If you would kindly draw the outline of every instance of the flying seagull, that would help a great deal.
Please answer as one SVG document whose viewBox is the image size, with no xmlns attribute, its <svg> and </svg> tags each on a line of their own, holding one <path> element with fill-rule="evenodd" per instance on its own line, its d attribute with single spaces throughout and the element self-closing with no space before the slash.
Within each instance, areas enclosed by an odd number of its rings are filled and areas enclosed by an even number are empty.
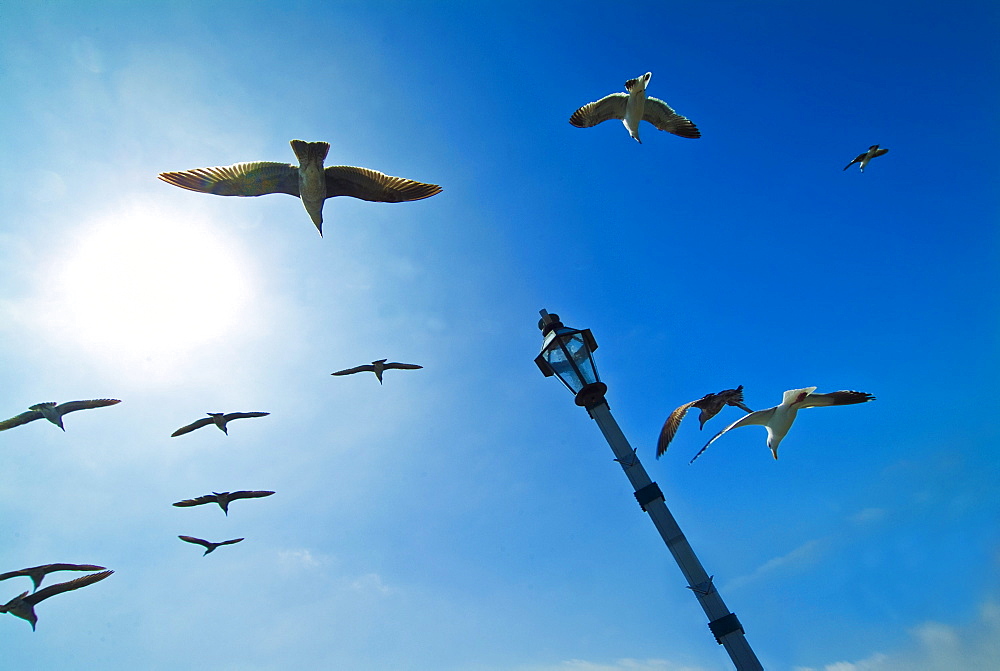
<svg viewBox="0 0 1000 671">
<path fill-rule="evenodd" d="M 699 399 L 680 406 L 670 414 L 662 427 L 658 442 L 656 455 L 657 459 L 666 451 L 687 411 L 692 407 L 699 408 L 701 412 L 699 418 L 701 430 L 707 421 L 715 416 L 727 405 L 736 406 L 748 413 L 754 412 L 743 403 L 743 386 L 741 385 L 735 389 L 726 389 L 714 394 L 708 394 Z"/>
<path fill-rule="evenodd" d="M 768 435 L 767 444 L 772 452 L 774 459 L 778 459 L 777 452 L 778 446 L 790 428 L 800 408 L 856 404 L 874 400 L 874 396 L 868 393 L 853 391 L 838 391 L 820 394 L 814 393 L 816 386 L 785 391 L 780 405 L 751 413 L 738 420 L 719 432 L 692 458 L 691 463 L 696 459 L 719 437 L 730 430 L 738 427 L 752 425 L 762 425 L 766 427 Z"/>
<path fill-rule="evenodd" d="M 57 405 L 53 402 L 45 402 L 30 406 L 28 411 L 4 421 L 0 423 L 0 432 L 38 419 L 45 418 L 65 431 L 62 418 L 65 414 L 80 410 L 108 406 L 120 403 L 118 399 L 97 399 L 68 402 Z"/>
<path fill-rule="evenodd" d="M 34 590 L 38 589 L 44 578 L 49 573 L 59 571 L 97 571 L 104 570 L 106 567 L 94 565 L 83 565 L 60 563 L 55 564 L 43 565 L 0 574 L 0 581 L 15 577 L 30 577 L 34 585 Z"/>
<path fill-rule="evenodd" d="M 275 193 L 285 193 L 299 198 L 322 236 L 322 211 L 325 199 L 340 196 L 347 196 L 374 202 L 398 202 L 419 200 L 433 196 L 441 191 L 440 186 L 387 175 L 367 168 L 347 166 L 323 166 L 330 146 L 328 142 L 307 142 L 293 139 L 290 144 L 299 162 L 298 166 L 276 162 L 246 162 L 224 167 L 201 168 L 178 172 L 159 173 L 159 179 L 185 189 L 225 196 L 257 196 Z"/>
<path fill-rule="evenodd" d="M 81 588 L 102 580 L 111 575 L 115 571 L 107 570 L 102 572 L 83 576 L 74 580 L 49 586 L 31 594 L 24 592 L 0 607 L 0 613 L 6 612 L 29 622 L 34 632 L 37 621 L 37 617 L 34 610 L 34 606 L 45 599 L 60 593 Z"/>
<path fill-rule="evenodd" d="M 206 549 L 203 555 L 204 556 L 212 552 L 220 546 L 238 543 L 244 540 L 244 538 L 240 538 L 228 540 L 221 542 L 213 542 L 189 536 L 181 535 L 177 537 L 187 542 L 204 546 Z"/>
<path fill-rule="evenodd" d="M 569 122 L 574 126 L 582 128 L 591 127 L 610 119 L 620 119 L 632 137 L 641 144 L 639 135 L 640 121 L 645 120 L 660 130 L 666 131 L 685 138 L 700 138 L 701 134 L 693 122 L 687 118 L 678 114 L 662 100 L 646 96 L 646 88 L 652 75 L 648 71 L 646 74 L 626 82 L 625 87 L 628 93 L 613 93 L 599 100 L 580 107 L 570 118 Z"/>
<path fill-rule="evenodd" d="M 374 361 L 370 364 L 362 365 L 332 373 L 331 375 L 338 376 L 342 376 L 362 372 L 374 372 L 381 385 L 383 381 L 382 376 L 383 370 L 394 369 L 422 369 L 421 365 L 394 362 L 386 363 L 387 359 L 383 359 Z"/>
<path fill-rule="evenodd" d="M 217 503 L 228 517 L 228 507 L 230 502 L 239 499 L 267 497 L 274 494 L 274 491 L 238 491 L 234 492 L 214 492 L 209 495 L 204 495 L 196 498 L 180 501 L 172 504 L 177 507 L 189 507 L 211 503 Z"/>
<path fill-rule="evenodd" d="M 180 428 L 171 434 L 171 437 L 176 437 L 214 423 L 218 428 L 228 435 L 227 423 L 232 420 L 246 418 L 261 417 L 271 414 L 267 412 L 243 412 L 241 413 L 207 413 L 208 417 L 202 418 L 190 424 Z"/>
<path fill-rule="evenodd" d="M 867 151 L 859 155 L 851 161 L 848 165 L 843 168 L 845 171 L 855 163 L 860 163 L 860 170 L 863 174 L 865 168 L 871 159 L 875 157 L 882 156 L 890 150 L 884 148 L 880 149 L 878 144 L 871 146 Z"/>
</svg>

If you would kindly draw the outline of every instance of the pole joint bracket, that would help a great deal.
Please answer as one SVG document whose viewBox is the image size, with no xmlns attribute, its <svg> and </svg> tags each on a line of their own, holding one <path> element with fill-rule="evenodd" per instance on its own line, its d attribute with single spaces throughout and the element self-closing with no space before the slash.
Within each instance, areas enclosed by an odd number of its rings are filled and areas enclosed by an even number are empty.
<svg viewBox="0 0 1000 671">
<path fill-rule="evenodd" d="M 709 627 L 718 643 L 722 644 L 722 638 L 727 635 L 738 631 L 741 634 L 745 634 L 744 630 L 735 613 L 730 613 L 709 623 Z"/>
<path fill-rule="evenodd" d="M 647 512 L 646 505 L 658 499 L 664 500 L 663 494 L 656 482 L 652 482 L 633 493 L 643 512 Z"/>
</svg>

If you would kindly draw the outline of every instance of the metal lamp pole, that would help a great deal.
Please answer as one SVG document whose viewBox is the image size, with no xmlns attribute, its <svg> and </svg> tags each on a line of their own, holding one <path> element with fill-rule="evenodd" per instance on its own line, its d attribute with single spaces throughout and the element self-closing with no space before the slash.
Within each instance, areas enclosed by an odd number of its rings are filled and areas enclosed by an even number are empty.
<svg viewBox="0 0 1000 671">
<path fill-rule="evenodd" d="M 649 477 L 611 413 L 604 396 L 608 387 L 599 380 L 592 354 L 597 345 L 590 331 L 566 328 L 559 320 L 558 316 L 542 310 L 539 325 L 545 339 L 541 353 L 535 361 L 545 376 L 555 375 L 576 395 L 576 404 L 585 407 L 604 435 L 632 486 L 639 505 L 650 517 L 708 618 L 710 629 L 718 643 L 724 646 L 738 671 L 762 671 L 762 667 L 745 637 L 743 628 L 735 614 L 729 611 L 713 583 L 712 576 L 708 575 L 667 507 L 661 489 Z"/>
</svg>

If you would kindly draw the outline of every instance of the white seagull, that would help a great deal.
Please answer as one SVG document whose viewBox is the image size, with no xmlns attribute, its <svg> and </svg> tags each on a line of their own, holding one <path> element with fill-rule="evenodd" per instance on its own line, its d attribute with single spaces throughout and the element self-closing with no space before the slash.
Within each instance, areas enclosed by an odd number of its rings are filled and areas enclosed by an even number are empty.
<svg viewBox="0 0 1000 671">
<path fill-rule="evenodd" d="M 228 435 L 227 423 L 235 419 L 268 416 L 269 412 L 239 412 L 235 413 L 207 413 L 208 417 L 199 419 L 192 423 L 178 429 L 170 435 L 176 437 L 214 423 L 218 428 Z"/>
<path fill-rule="evenodd" d="M 348 196 L 372 202 L 403 202 L 427 198 L 441 192 L 440 186 L 392 176 L 367 168 L 348 166 L 323 166 L 330 146 L 328 142 L 308 142 L 293 139 L 290 143 L 300 166 L 277 162 L 259 162 L 238 163 L 230 166 L 194 169 L 185 171 L 160 173 L 159 179 L 176 186 L 189 190 L 225 196 L 258 196 L 275 193 L 284 193 L 300 198 L 311 219 L 322 237 L 322 211 L 325 199 L 340 196 Z"/>
<path fill-rule="evenodd" d="M 28 406 L 30 410 L 0 423 L 0 432 L 35 420 L 45 418 L 65 431 L 62 420 L 62 416 L 68 413 L 84 409 L 88 409 L 108 406 L 120 403 L 118 399 L 97 399 L 68 402 L 57 405 L 55 402 L 46 402 Z"/>
<path fill-rule="evenodd" d="M 393 369 L 422 369 L 421 365 L 394 362 L 387 362 L 387 359 L 381 359 L 368 364 L 358 366 L 331 373 L 331 375 L 337 376 L 341 376 L 353 374 L 361 372 L 374 372 L 381 385 L 383 383 L 382 374 L 384 370 Z"/>
<path fill-rule="evenodd" d="M 725 433 L 734 428 L 751 425 L 762 425 L 766 427 L 768 435 L 767 444 L 772 452 L 774 459 L 778 459 L 777 452 L 778 446 L 792 425 L 799 409 L 813 407 L 855 404 L 875 400 L 874 396 L 868 393 L 853 391 L 838 391 L 820 394 L 813 393 L 817 386 L 785 391 L 780 405 L 751 413 L 736 421 L 718 433 L 691 459 L 691 464 L 716 440 Z"/>
<path fill-rule="evenodd" d="M 871 146 L 865 153 L 860 154 L 849 163 L 843 170 L 847 170 L 852 165 L 856 163 L 860 163 L 860 170 L 863 174 L 865 168 L 872 158 L 881 156 L 888 152 L 889 150 L 885 148 L 880 149 L 878 144 Z"/>
<path fill-rule="evenodd" d="M 580 128 L 591 127 L 610 119 L 620 119 L 628 131 L 631 137 L 641 144 L 639 133 L 640 121 L 645 120 L 660 130 L 666 131 L 685 138 L 700 138 L 701 134 L 693 122 L 687 118 L 678 114 L 662 100 L 646 96 L 646 87 L 651 77 L 651 72 L 626 82 L 625 87 L 628 93 L 613 93 L 599 100 L 580 107 L 568 120 L 572 125 Z"/>
</svg>

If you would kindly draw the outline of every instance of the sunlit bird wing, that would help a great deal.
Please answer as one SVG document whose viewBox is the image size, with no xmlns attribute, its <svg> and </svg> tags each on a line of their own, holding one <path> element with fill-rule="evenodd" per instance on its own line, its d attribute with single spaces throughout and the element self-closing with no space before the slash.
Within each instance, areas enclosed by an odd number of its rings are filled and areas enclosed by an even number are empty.
<svg viewBox="0 0 1000 671">
<path fill-rule="evenodd" d="M 572 114 L 569 121 L 573 126 L 581 128 L 591 127 L 611 119 L 624 119 L 629 94 L 623 93 L 613 93 L 599 100 L 587 104 L 581 107 Z"/>
<path fill-rule="evenodd" d="M 251 498 L 257 498 L 269 496 L 274 494 L 274 491 L 237 491 L 229 494 L 229 500 L 233 500 Z"/>
<path fill-rule="evenodd" d="M 326 190 L 326 197 L 347 196 L 373 202 L 399 202 L 419 200 L 433 196 L 442 191 L 440 186 L 388 175 L 371 169 L 349 166 L 330 166 L 325 168 Z"/>
<path fill-rule="evenodd" d="M 109 406 L 122 402 L 117 399 L 95 399 L 91 400 L 85 400 L 62 403 L 55 407 L 59 413 L 64 415 L 68 413 L 84 409 L 89 409 Z"/>
<path fill-rule="evenodd" d="M 679 136 L 693 139 L 700 138 L 701 134 L 695 124 L 685 117 L 676 113 L 670 106 L 660 99 L 652 97 L 647 97 L 644 108 L 643 119 L 649 122 L 662 131 L 666 131 Z"/>
<path fill-rule="evenodd" d="M 764 410 L 753 412 L 734 422 L 714 435 L 688 463 L 692 463 L 714 442 L 725 433 L 732 429 L 743 426 L 754 425 L 762 425 L 766 426 L 775 412 L 776 407 L 772 407 Z"/>
<path fill-rule="evenodd" d="M 60 593 L 77 589 L 84 587 L 102 580 L 114 573 L 111 569 L 101 572 L 83 576 L 68 582 L 60 583 L 43 588 L 23 599 L 27 603 L 34 605 L 45 599 Z"/>
<path fill-rule="evenodd" d="M 414 364 L 410 364 L 394 362 L 384 364 L 383 368 L 386 369 L 422 369 L 423 366 Z"/>
<path fill-rule="evenodd" d="M 188 507 L 212 503 L 216 503 L 218 499 L 217 495 L 212 494 L 210 495 L 206 495 L 173 503 L 172 505 L 178 507 Z"/>
<path fill-rule="evenodd" d="M 231 413 L 224 415 L 223 419 L 227 422 L 232 420 L 244 418 L 262 417 L 271 414 L 267 412 L 239 412 L 237 413 Z"/>
<path fill-rule="evenodd" d="M 844 170 L 861 161 L 867 156 L 867 151 L 855 157 L 849 164 L 842 169 Z"/>
<path fill-rule="evenodd" d="M 661 430 L 657 445 L 656 457 L 658 458 L 664 454 L 675 435 L 681 422 L 689 409 L 695 405 L 698 401 L 693 401 L 680 406 L 670 413 Z"/>
<path fill-rule="evenodd" d="M 297 167 L 286 163 L 274 162 L 246 162 L 223 167 L 199 168 L 186 171 L 159 173 L 159 179 L 184 189 L 224 196 L 259 196 L 274 193 L 283 193 L 299 197 L 299 176 Z"/>
<path fill-rule="evenodd" d="M 861 392 L 844 390 L 827 393 L 818 394 L 814 393 L 809 394 L 799 405 L 800 408 L 816 407 L 840 405 L 855 404 L 876 400 L 872 394 Z"/>
<path fill-rule="evenodd" d="M 332 373 L 330 374 L 336 376 L 340 376 L 352 374 L 362 372 L 374 372 L 374 366 L 370 364 L 366 364 L 343 370 Z"/>
<path fill-rule="evenodd" d="M 202 427 L 209 425 L 214 424 L 214 420 L 210 417 L 205 417 L 178 429 L 171 434 L 171 437 L 176 437 L 190 432 Z"/>
<path fill-rule="evenodd" d="M 16 427 L 41 418 L 43 417 L 42 413 L 38 411 L 30 410 L 6 420 L 0 423 L 0 431 Z"/>
</svg>

